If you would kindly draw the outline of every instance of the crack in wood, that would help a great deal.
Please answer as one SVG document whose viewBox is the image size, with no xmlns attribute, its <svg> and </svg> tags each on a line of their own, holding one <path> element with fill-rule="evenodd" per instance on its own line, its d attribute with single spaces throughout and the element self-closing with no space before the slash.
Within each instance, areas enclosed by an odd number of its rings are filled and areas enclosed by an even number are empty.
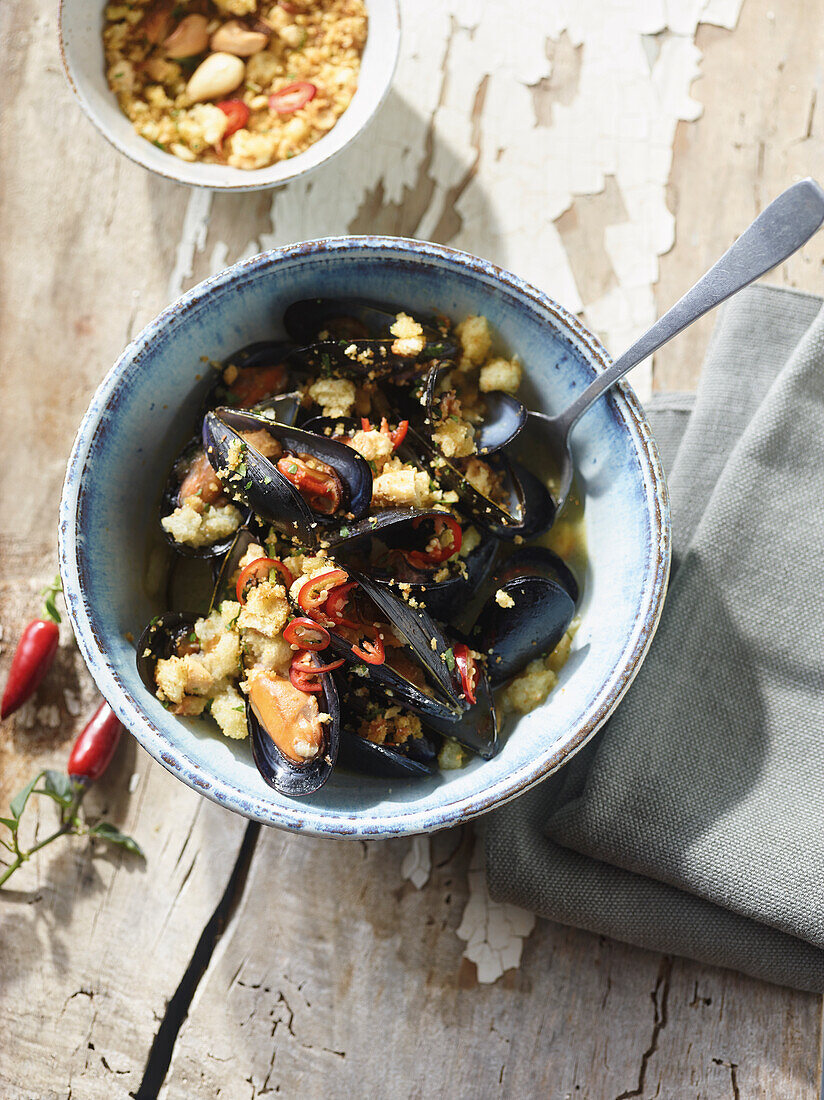
<svg viewBox="0 0 824 1100">
<path fill-rule="evenodd" d="M 716 1058 L 712 1059 L 713 1064 L 729 1069 L 733 1100 L 740 1100 L 740 1093 L 737 1076 L 738 1064 Z"/>
<path fill-rule="evenodd" d="M 249 822 L 235 864 L 223 894 L 202 932 L 190 961 L 174 993 L 168 1002 L 165 1012 L 151 1044 L 142 1080 L 137 1091 L 129 1094 L 135 1100 L 156 1100 L 169 1068 L 177 1038 L 198 987 L 208 967 L 216 948 L 242 897 L 261 826 L 256 822 Z"/>
<path fill-rule="evenodd" d="M 672 957 L 666 956 L 661 961 L 654 990 L 650 994 L 654 1010 L 652 1035 L 648 1046 L 642 1055 L 636 1089 L 624 1091 L 617 1096 L 615 1100 L 626 1100 L 630 1098 L 643 1095 L 647 1070 L 650 1060 L 657 1050 L 660 1034 L 666 1026 L 668 1021 L 667 1009 L 673 963 Z"/>
</svg>

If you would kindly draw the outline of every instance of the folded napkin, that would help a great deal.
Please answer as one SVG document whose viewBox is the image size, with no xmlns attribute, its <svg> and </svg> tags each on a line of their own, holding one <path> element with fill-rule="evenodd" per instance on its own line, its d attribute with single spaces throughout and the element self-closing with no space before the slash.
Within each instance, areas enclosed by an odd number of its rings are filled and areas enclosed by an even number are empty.
<svg viewBox="0 0 824 1100">
<path fill-rule="evenodd" d="M 683 955 L 805 990 L 824 991 L 824 362 L 824 312 L 820 298 L 761 285 L 743 292 L 725 306 L 714 332 L 697 395 L 655 398 L 647 408 L 669 477 L 673 528 L 673 574 L 659 629 L 639 675 L 607 726 L 565 768 L 532 791 L 486 818 L 486 865 L 491 895 L 556 920 L 664 952 Z"/>
</svg>

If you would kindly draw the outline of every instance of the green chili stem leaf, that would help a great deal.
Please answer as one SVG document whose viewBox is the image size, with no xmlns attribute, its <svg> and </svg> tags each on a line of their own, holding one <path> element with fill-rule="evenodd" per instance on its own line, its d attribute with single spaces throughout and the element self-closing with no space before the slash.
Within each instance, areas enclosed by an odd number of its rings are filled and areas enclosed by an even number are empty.
<svg viewBox="0 0 824 1100">
<path fill-rule="evenodd" d="M 19 824 L 19 821 L 16 819 L 0 817 L 0 824 L 4 825 L 8 828 L 13 832 L 16 832 Z"/>
<path fill-rule="evenodd" d="M 45 773 L 41 771 L 13 798 L 10 804 L 10 812 L 14 818 L 19 819 L 33 790 L 37 783 Z"/>
<path fill-rule="evenodd" d="M 115 826 L 108 822 L 100 822 L 89 830 L 89 835 L 123 847 L 145 860 L 145 856 L 141 848 L 133 838 L 120 832 Z"/>
<path fill-rule="evenodd" d="M 53 621 L 59 624 L 62 621 L 61 616 L 56 606 L 55 599 L 58 593 L 62 592 L 62 582 L 59 574 L 47 587 L 42 590 L 42 594 L 44 598 L 44 603 L 45 615 Z"/>
<path fill-rule="evenodd" d="M 70 805 L 75 795 L 74 785 L 66 773 L 51 769 L 47 769 L 45 773 L 44 792 L 65 806 Z"/>
</svg>

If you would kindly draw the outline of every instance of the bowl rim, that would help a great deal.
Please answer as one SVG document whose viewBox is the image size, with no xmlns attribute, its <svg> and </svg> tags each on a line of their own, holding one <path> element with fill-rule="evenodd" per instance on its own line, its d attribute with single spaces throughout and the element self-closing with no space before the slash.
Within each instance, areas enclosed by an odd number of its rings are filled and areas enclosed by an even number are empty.
<svg viewBox="0 0 824 1100">
<path fill-rule="evenodd" d="M 225 166 L 224 171 L 229 180 L 198 178 L 198 171 L 208 166 L 187 162 L 171 154 L 163 154 L 170 163 L 168 172 L 152 159 L 153 145 L 134 132 L 135 144 L 121 139 L 91 105 L 81 86 L 81 68 L 75 64 L 76 57 L 65 34 L 64 13 L 72 3 L 86 3 L 90 0 L 59 0 L 58 17 L 58 45 L 65 77 L 83 112 L 101 136 L 114 148 L 134 163 L 162 178 L 191 187 L 218 192 L 245 192 L 278 188 L 307 175 L 333 159 L 361 135 L 371 125 L 393 86 L 400 54 L 401 38 L 400 0 L 382 0 L 391 16 L 392 40 L 382 44 L 382 61 L 386 68 L 386 75 L 379 93 L 366 108 L 361 124 L 348 138 L 334 137 L 338 125 L 295 157 L 260 169 L 247 170 Z M 361 87 L 360 80 L 347 112 L 351 107 Z"/>
<path fill-rule="evenodd" d="M 447 246 L 404 238 L 368 235 L 321 238 L 280 247 L 239 262 L 196 285 L 164 309 L 129 343 L 96 389 L 78 429 L 67 466 L 60 504 L 58 545 L 60 570 L 67 610 L 81 653 L 97 686 L 124 725 L 159 763 L 216 803 L 262 823 L 310 835 L 362 839 L 413 835 L 431 832 L 472 819 L 515 798 L 543 780 L 580 750 L 605 722 L 638 673 L 660 619 L 669 576 L 671 552 L 669 501 L 665 477 L 649 424 L 632 389 L 623 381 L 613 391 L 617 412 L 637 440 L 644 489 L 653 528 L 639 617 L 644 623 L 636 637 L 629 637 L 607 680 L 594 695 L 577 729 L 567 742 L 525 764 L 491 786 L 465 795 L 447 805 L 390 816 L 361 818 L 339 813 L 330 819 L 328 813 L 298 799 L 286 806 L 274 805 L 212 774 L 207 780 L 200 766 L 148 717 L 124 684 L 98 638 L 93 611 L 80 587 L 78 555 L 78 517 L 85 463 L 112 395 L 122 377 L 160 331 L 174 325 L 216 291 L 275 266 L 285 260 L 309 254 L 343 256 L 357 250 L 376 250 L 438 261 L 489 277 L 551 315 L 589 350 L 594 374 L 607 368 L 612 361 L 603 346 L 572 314 L 520 277 L 485 260 Z"/>
</svg>

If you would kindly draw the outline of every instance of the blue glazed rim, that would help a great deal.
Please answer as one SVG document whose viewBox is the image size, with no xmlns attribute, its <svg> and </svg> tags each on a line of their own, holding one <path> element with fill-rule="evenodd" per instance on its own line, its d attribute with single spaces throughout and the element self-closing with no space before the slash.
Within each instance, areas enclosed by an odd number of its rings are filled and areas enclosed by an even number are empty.
<svg viewBox="0 0 824 1100">
<path fill-rule="evenodd" d="M 126 348 L 96 390 L 77 432 L 64 481 L 59 514 L 59 560 L 67 610 L 83 659 L 102 694 L 125 726 L 153 758 L 195 790 L 220 805 L 264 824 L 311 835 L 344 838 L 386 838 L 431 832 L 469 820 L 515 798 L 551 774 L 584 745 L 605 722 L 637 674 L 659 623 L 669 576 L 671 552 L 669 503 L 666 483 L 658 452 L 642 407 L 629 385 L 623 382 L 612 391 L 616 413 L 635 443 L 652 530 L 645 567 L 640 631 L 629 639 L 607 678 L 593 698 L 574 734 L 562 745 L 541 754 L 491 786 L 455 800 L 445 807 L 423 809 L 381 820 L 379 814 L 365 820 L 341 813 L 333 817 L 307 804 L 293 803 L 274 805 L 239 789 L 218 776 L 207 777 L 199 765 L 144 713 L 140 704 L 126 687 L 102 645 L 93 610 L 84 596 L 77 551 L 85 464 L 99 432 L 105 431 L 103 413 L 113 405 L 117 387 L 125 371 L 138 364 L 152 342 L 176 327 L 192 310 L 196 313 L 247 278 L 291 258 L 308 255 L 343 256 L 355 250 L 379 249 L 403 257 L 421 256 L 482 275 L 546 312 L 585 348 L 593 373 L 606 369 L 612 360 L 601 344 L 573 315 L 527 282 L 488 261 L 442 245 L 403 238 L 376 236 L 345 236 L 302 242 L 269 251 L 238 263 L 192 288 L 159 314 Z"/>
</svg>

